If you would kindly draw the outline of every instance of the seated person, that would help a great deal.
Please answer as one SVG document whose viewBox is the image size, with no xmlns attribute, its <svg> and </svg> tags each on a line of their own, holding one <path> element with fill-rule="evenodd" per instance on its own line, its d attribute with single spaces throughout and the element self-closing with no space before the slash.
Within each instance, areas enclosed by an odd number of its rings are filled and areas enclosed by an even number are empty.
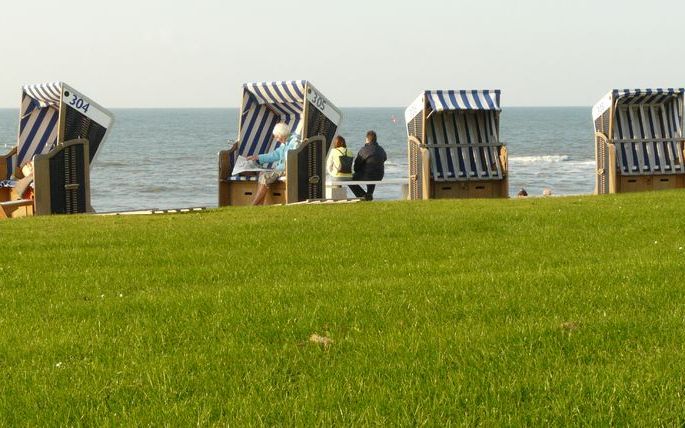
<svg viewBox="0 0 685 428">
<path fill-rule="evenodd" d="M 330 152 L 327 160 L 326 169 L 329 175 L 336 180 L 340 181 L 345 180 L 351 180 L 353 176 L 352 172 L 353 152 L 347 148 L 345 139 L 341 136 L 336 136 L 333 141 L 333 148 Z"/>
<path fill-rule="evenodd" d="M 354 168 L 353 181 L 379 181 L 383 179 L 384 175 L 384 163 L 387 159 L 386 151 L 377 143 L 377 137 L 376 132 L 371 130 L 366 133 L 366 143 L 359 151 L 354 163 Z M 363 198 L 368 201 L 373 200 L 373 193 L 375 189 L 375 185 L 371 184 L 367 186 L 366 192 L 358 185 L 351 185 L 349 186 L 356 197 Z"/>
<path fill-rule="evenodd" d="M 14 191 L 17 196 L 22 199 L 34 199 L 34 192 L 32 186 L 34 178 L 34 162 L 31 160 L 25 164 L 19 169 L 15 171 L 15 180 Z"/>
<path fill-rule="evenodd" d="M 273 133 L 274 139 L 281 144 L 270 153 L 250 156 L 246 159 L 259 162 L 261 164 L 275 163 L 272 170 L 261 172 L 258 179 L 259 185 L 255 197 L 253 201 L 253 205 L 263 205 L 267 192 L 271 185 L 286 174 L 285 169 L 286 160 L 288 151 L 297 148 L 300 138 L 297 132 L 291 134 L 288 126 L 284 123 L 278 123 L 274 128 Z"/>
</svg>

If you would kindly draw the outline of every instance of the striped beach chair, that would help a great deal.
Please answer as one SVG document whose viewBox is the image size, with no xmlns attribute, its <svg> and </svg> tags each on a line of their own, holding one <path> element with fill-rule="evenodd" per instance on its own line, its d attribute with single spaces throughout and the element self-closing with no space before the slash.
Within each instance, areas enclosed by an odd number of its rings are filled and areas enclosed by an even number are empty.
<svg viewBox="0 0 685 428">
<path fill-rule="evenodd" d="M 33 161 L 33 184 L 35 201 L 23 201 L 34 206 L 36 214 L 66 214 L 84 212 L 90 210 L 90 193 L 89 168 L 111 129 L 114 119 L 112 114 L 92 100 L 63 82 L 26 85 L 22 89 L 17 146 L 14 150 L 11 173 L 6 174 L 10 186 L 19 186 L 25 179 L 21 168 Z M 22 198 L 21 192 L 11 191 L 0 202 L 12 202 L 4 207 L 6 215 L 8 206 L 17 206 Z"/>
<path fill-rule="evenodd" d="M 636 89 L 612 90 L 601 99 L 593 108 L 593 118 L 595 130 L 596 178 L 596 193 L 601 194 L 681 188 L 685 187 L 685 169 L 683 129 L 683 113 L 685 89 L 670 89 Z"/>
<path fill-rule="evenodd" d="M 251 204 L 257 187 L 257 176 L 237 176 L 232 174 L 234 163 L 238 155 L 247 156 L 269 152 L 276 147 L 272 132 L 275 125 L 280 122 L 285 122 L 294 133 L 301 125 L 302 141 L 298 148 L 289 152 L 286 164 L 286 177 L 271 187 L 264 203 L 293 203 L 313 199 L 322 199 L 325 195 L 325 162 L 328 151 L 342 118 L 340 110 L 308 81 L 280 81 L 276 82 L 248 83 L 243 86 L 243 94 L 239 122 L 238 140 L 230 149 L 219 152 L 219 206 Z"/>
<path fill-rule="evenodd" d="M 452 198 L 487 198 L 508 197 L 507 150 L 499 138 L 500 90 L 438 90 L 423 92 L 405 111 L 408 138 L 409 172 L 409 199 Z"/>
</svg>

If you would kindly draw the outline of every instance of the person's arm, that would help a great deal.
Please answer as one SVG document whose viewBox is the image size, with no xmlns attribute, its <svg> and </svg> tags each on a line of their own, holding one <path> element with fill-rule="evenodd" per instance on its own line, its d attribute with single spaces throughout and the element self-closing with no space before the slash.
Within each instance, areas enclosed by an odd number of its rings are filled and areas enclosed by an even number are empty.
<svg viewBox="0 0 685 428">
<path fill-rule="evenodd" d="M 275 162 L 279 160 L 283 157 L 283 152 L 285 148 L 285 144 L 281 144 L 278 148 L 268 153 L 258 155 L 258 161 L 260 164 L 271 163 Z"/>
<path fill-rule="evenodd" d="M 334 155 L 335 149 L 334 149 L 329 152 L 329 154 L 326 165 L 326 169 L 329 175 L 333 176 L 335 174 L 334 167 Z"/>
<path fill-rule="evenodd" d="M 34 180 L 33 172 L 23 178 L 16 181 L 15 185 L 14 190 L 16 194 L 23 198 L 26 191 Z"/>
</svg>

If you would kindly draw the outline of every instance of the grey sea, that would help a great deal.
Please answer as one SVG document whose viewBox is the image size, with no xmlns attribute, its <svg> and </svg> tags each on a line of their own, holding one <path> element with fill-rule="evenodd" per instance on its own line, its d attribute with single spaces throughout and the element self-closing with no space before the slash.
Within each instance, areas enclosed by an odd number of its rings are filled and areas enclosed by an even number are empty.
<svg viewBox="0 0 685 428">
<path fill-rule="evenodd" d="M 217 152 L 228 147 L 227 140 L 237 138 L 238 109 L 113 109 L 117 121 L 109 138 L 101 149 L 91 170 L 92 192 L 92 205 L 98 212 L 157 208 L 208 207 L 217 206 Z M 555 195 L 588 194 L 594 190 L 594 155 L 591 110 L 586 107 L 527 108 L 504 108 L 501 117 L 501 138 L 509 149 L 510 192 L 513 196 L 523 187 L 532 195 L 541 195 L 546 187 Z M 403 108 L 346 108 L 340 134 L 346 138 L 349 147 L 355 151 L 363 144 L 365 133 L 369 128 L 377 131 L 380 144 L 387 150 L 386 178 L 407 177 L 407 147 Z M 15 144 L 18 124 L 18 110 L 2 109 L 0 113 L 0 150 L 7 150 Z M 375 199 L 399 199 L 401 192 L 399 186 L 381 186 L 376 190 Z"/>
</svg>

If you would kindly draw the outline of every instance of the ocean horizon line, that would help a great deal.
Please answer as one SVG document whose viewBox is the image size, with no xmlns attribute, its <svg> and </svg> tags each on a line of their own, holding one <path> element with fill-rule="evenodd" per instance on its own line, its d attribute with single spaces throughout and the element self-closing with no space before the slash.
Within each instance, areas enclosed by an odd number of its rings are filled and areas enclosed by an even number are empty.
<svg viewBox="0 0 685 428">
<path fill-rule="evenodd" d="M 238 106 L 206 107 L 199 107 L 195 106 L 187 107 L 176 106 L 168 107 L 121 107 L 108 107 L 109 110 L 227 110 L 232 109 L 237 110 L 241 108 Z M 502 109 L 517 108 L 515 109 L 538 108 L 592 108 L 592 105 L 585 106 L 581 105 L 512 105 L 508 106 L 504 105 Z M 338 108 L 345 109 L 406 109 L 408 106 L 337 106 Z M 0 110 L 18 110 L 18 107 L 0 107 Z"/>
</svg>

